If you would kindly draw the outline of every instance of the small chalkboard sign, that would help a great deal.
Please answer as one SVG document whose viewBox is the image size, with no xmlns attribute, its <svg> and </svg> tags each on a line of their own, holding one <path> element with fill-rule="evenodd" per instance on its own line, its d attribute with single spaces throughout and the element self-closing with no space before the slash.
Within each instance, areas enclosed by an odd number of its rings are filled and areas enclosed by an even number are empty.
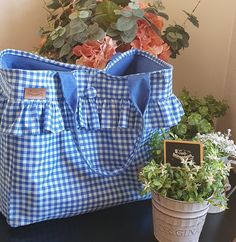
<svg viewBox="0 0 236 242">
<path fill-rule="evenodd" d="M 193 161 L 195 165 L 201 165 L 201 161 L 203 161 L 203 147 L 202 143 L 193 141 L 185 141 L 169 140 L 165 140 L 164 143 L 164 162 L 168 162 L 174 167 L 182 166 L 182 161 Z"/>
</svg>

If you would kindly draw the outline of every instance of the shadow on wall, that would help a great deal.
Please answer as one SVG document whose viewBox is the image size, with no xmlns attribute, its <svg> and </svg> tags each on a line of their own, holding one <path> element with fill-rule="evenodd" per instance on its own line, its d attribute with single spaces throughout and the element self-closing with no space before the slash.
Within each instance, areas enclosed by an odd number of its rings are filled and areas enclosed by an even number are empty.
<svg viewBox="0 0 236 242">
<path fill-rule="evenodd" d="M 43 1 L 37 0 L 38 1 L 26 0 L 9 0 L 7 1 L 0 1 L 0 7 L 1 11 L 0 20 L 0 27 L 1 31 L 0 40 L 0 49 L 10 48 L 26 50 L 31 50 L 38 45 L 39 41 L 39 37 L 37 31 L 41 25 L 46 25 L 46 13 L 43 7 Z"/>
</svg>

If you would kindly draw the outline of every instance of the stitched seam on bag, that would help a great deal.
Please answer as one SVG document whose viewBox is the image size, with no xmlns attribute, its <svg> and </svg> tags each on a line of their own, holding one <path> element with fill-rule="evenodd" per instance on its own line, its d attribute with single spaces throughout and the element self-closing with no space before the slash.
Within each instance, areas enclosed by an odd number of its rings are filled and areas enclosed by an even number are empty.
<svg viewBox="0 0 236 242">
<path fill-rule="evenodd" d="M 70 68 L 72 70 L 74 70 L 78 68 L 76 65 L 63 63 L 62 62 L 58 62 L 50 59 L 45 58 L 41 56 L 32 54 L 24 51 L 20 51 L 12 49 L 5 49 L 7 50 L 3 50 L 0 55 L 1 55 L 0 62 L 0 66 L 2 66 L 3 58 L 4 56 L 9 55 L 23 57 L 43 62 L 47 64 L 49 63 L 55 66 L 59 66 L 58 65 L 63 67 Z M 1 68 L 5 70 L 11 70 L 9 69 Z M 35 70 L 36 71 L 45 71 L 43 70 Z M 73 68 L 71 67 L 75 67 L 75 69 Z M 31 71 L 35 71 L 33 70 L 31 70 Z M 48 71 L 48 70 L 44 70 L 46 71 Z"/>
<path fill-rule="evenodd" d="M 122 57 L 132 56 L 133 54 L 137 54 L 147 58 L 152 61 L 154 61 L 154 62 L 159 64 L 163 67 L 168 67 L 172 69 L 173 67 L 167 63 L 166 63 L 163 61 L 154 57 L 154 56 L 149 55 L 151 54 L 144 53 L 139 50 L 130 50 L 132 51 L 125 52 L 121 54 L 123 56 L 119 56 L 113 61 L 111 61 L 111 63 L 109 67 L 106 69 L 108 70 L 120 61 L 122 60 Z M 134 75 L 136 75 L 135 73 Z"/>
</svg>

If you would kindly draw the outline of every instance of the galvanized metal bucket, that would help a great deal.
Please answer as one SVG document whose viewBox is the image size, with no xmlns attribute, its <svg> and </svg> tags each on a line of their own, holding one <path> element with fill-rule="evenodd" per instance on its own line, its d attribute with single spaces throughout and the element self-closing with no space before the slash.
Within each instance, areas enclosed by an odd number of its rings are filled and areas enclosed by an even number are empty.
<svg viewBox="0 0 236 242">
<path fill-rule="evenodd" d="M 197 242 L 199 239 L 205 220 L 209 208 L 209 204 L 207 201 L 203 203 L 194 203 L 179 201 L 168 198 L 163 197 L 158 194 L 153 194 L 153 198 L 152 202 L 153 206 L 153 215 L 154 233 L 159 242 Z"/>
</svg>

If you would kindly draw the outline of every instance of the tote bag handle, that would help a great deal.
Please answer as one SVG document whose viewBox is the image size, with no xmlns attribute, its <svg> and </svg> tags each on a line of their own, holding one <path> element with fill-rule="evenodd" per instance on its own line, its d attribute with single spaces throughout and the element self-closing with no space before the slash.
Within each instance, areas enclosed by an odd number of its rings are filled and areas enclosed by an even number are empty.
<svg viewBox="0 0 236 242">
<path fill-rule="evenodd" d="M 118 168 L 112 171 L 96 168 L 94 166 L 84 155 L 80 148 L 78 140 L 79 140 L 77 129 L 76 113 L 78 101 L 77 86 L 77 81 L 71 72 L 57 72 L 61 83 L 63 95 L 65 100 L 71 111 L 73 115 L 73 131 L 75 139 L 76 146 L 78 151 L 81 156 L 83 161 L 85 162 L 92 172 L 102 176 L 112 176 L 119 175 L 126 171 L 131 164 L 134 160 L 138 150 L 139 150 L 143 138 L 144 130 L 144 123 L 142 111 L 138 108 L 136 104 L 135 105 L 138 110 L 141 117 L 141 121 L 139 127 L 137 138 L 133 149 L 128 159 Z M 134 95 L 131 95 L 131 99 L 137 99 L 138 92 L 143 92 L 143 87 L 145 84 L 141 85 L 140 91 L 137 87 L 137 83 L 134 87 Z M 144 82 L 149 84 L 149 75 L 145 74 L 140 81 L 144 83 Z M 132 82 L 136 81 L 138 83 L 138 75 L 134 75 L 136 76 L 130 81 Z M 148 101 L 146 97 L 146 105 Z"/>
</svg>

